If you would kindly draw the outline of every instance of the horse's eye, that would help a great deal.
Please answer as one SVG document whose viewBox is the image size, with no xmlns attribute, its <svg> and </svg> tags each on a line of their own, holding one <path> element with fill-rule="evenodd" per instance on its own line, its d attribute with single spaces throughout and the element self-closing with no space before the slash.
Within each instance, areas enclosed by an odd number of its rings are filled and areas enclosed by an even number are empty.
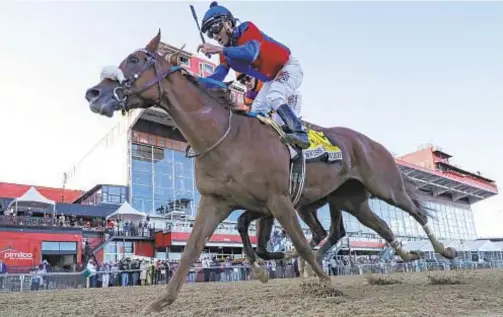
<svg viewBox="0 0 503 317">
<path fill-rule="evenodd" d="M 136 56 L 130 56 L 129 61 L 129 62 L 134 64 L 139 62 L 139 58 Z"/>
</svg>

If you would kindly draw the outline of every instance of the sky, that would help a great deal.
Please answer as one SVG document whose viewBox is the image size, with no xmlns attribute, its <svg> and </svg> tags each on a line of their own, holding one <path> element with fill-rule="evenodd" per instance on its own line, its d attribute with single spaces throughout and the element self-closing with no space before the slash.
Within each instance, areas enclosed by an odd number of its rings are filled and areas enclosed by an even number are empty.
<svg viewBox="0 0 503 317">
<path fill-rule="evenodd" d="M 455 157 L 451 161 L 469 170 L 478 171 L 490 178 L 503 183 L 503 172 L 500 162 L 503 155 L 503 146 L 497 136 L 503 134 L 503 2 L 296 2 L 270 1 L 266 2 L 222 1 L 241 21 L 253 21 L 267 34 L 289 46 L 304 68 L 302 116 L 308 120 L 324 126 L 345 126 L 360 131 L 386 146 L 393 154 L 401 155 L 415 151 L 420 144 L 432 143 Z M 89 1 L 58 2 L 3 2 L 0 14 L 0 69 L 2 75 L 0 93 L 0 181 L 61 187 L 64 172 L 73 166 L 117 121 L 93 114 L 84 98 L 86 89 L 97 83 L 101 66 L 118 63 L 133 50 L 144 46 L 161 27 L 163 41 L 176 46 L 187 45 L 186 50 L 195 51 L 200 39 L 189 9 L 190 2 L 122 2 Z M 482 236 L 503 236 L 503 198 L 496 196 L 473 206 L 478 234 Z M 210 2 L 192 2 L 201 18 Z"/>
</svg>

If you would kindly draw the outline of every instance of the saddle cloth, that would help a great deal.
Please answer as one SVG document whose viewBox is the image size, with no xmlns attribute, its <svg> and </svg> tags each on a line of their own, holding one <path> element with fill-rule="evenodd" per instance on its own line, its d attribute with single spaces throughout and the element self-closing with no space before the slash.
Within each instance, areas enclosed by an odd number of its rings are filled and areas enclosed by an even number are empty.
<svg viewBox="0 0 503 317">
<path fill-rule="evenodd" d="M 306 162 L 307 163 L 319 161 L 330 163 L 341 161 L 343 158 L 341 149 L 336 145 L 335 145 L 326 137 L 322 131 L 317 131 L 310 128 L 306 130 L 311 144 L 309 148 L 301 151 Z M 248 112 L 247 115 L 256 118 L 261 121 L 261 122 L 270 126 L 279 134 L 280 138 L 283 138 L 286 132 L 284 128 L 280 126 L 277 122 L 270 117 L 259 113 Z M 293 148 L 290 144 L 286 144 L 290 151 L 291 159 L 294 160 L 299 156 L 300 149 Z"/>
</svg>

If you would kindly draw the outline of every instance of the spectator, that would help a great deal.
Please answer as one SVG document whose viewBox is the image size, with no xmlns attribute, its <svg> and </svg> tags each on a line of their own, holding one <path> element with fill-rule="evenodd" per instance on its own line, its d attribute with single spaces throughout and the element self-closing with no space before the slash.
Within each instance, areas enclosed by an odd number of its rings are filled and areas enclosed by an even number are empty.
<svg viewBox="0 0 503 317">
<path fill-rule="evenodd" d="M 110 264 L 106 263 L 103 263 L 103 264 L 100 271 L 104 272 L 103 273 L 101 277 L 102 281 L 102 286 L 103 288 L 107 288 L 109 286 L 110 280 L 110 274 L 111 268 Z"/>
<path fill-rule="evenodd" d="M 88 263 L 86 269 L 89 271 L 90 275 L 90 287 L 94 288 L 97 287 L 96 267 L 96 266 L 93 260 L 91 258 Z"/>
<path fill-rule="evenodd" d="M 5 276 L 7 273 L 7 265 L 2 261 L 4 260 L 0 259 L 0 289 L 2 289 L 4 285 L 4 282 Z"/>
<path fill-rule="evenodd" d="M 140 273 L 140 277 L 141 285 L 146 285 L 147 273 L 147 265 L 145 261 L 141 261 L 140 268 L 141 272 Z"/>
</svg>

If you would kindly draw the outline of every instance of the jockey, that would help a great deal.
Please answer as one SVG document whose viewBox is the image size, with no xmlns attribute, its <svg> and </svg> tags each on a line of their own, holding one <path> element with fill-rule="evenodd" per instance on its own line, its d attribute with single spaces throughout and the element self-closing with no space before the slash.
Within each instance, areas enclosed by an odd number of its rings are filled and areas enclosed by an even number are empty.
<svg viewBox="0 0 503 317">
<path fill-rule="evenodd" d="M 245 106 L 250 107 L 252 106 L 253 102 L 258 94 L 258 93 L 262 88 L 264 83 L 263 82 L 243 73 L 236 73 L 236 78 L 238 82 L 239 82 L 246 87 L 246 92 L 244 98 L 244 102 Z"/>
<path fill-rule="evenodd" d="M 268 114 L 273 109 L 292 132 L 286 135 L 287 141 L 291 144 L 306 150 L 310 145 L 309 139 L 301 121 L 292 110 L 288 104 L 287 97 L 294 94 L 301 84 L 303 79 L 303 71 L 299 63 L 291 54 L 289 48 L 263 33 L 251 22 L 236 24 L 236 20 L 230 11 L 224 7 L 212 2 L 209 9 L 203 17 L 201 31 L 217 41 L 222 46 L 217 46 L 207 43 L 199 45 L 198 49 L 207 54 L 220 54 L 220 64 L 209 77 L 216 80 L 223 81 L 231 68 L 236 71 L 246 74 L 263 82 L 263 86 L 253 102 L 251 110 Z"/>
<path fill-rule="evenodd" d="M 254 100 L 265 83 L 255 78 L 250 76 L 243 73 L 236 73 L 236 78 L 239 83 L 245 86 L 247 90 L 244 97 L 244 105 L 250 108 Z M 287 103 L 292 109 L 294 113 L 299 117 L 302 103 L 301 93 L 297 90 L 294 94 L 287 97 Z M 275 112 L 272 117 L 277 121 L 282 122 L 281 118 L 278 118 L 278 116 Z"/>
</svg>

